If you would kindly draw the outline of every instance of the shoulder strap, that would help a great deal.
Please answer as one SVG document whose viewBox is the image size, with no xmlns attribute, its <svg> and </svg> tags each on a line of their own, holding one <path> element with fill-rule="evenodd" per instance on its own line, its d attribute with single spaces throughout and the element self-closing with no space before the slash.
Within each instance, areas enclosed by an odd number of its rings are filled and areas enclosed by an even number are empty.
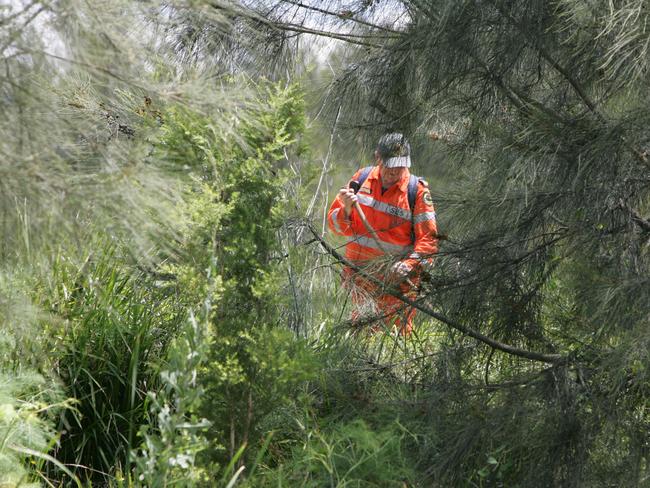
<svg viewBox="0 0 650 488">
<path fill-rule="evenodd" d="M 417 187 L 421 177 L 411 174 L 410 177 L 408 187 L 408 200 L 409 206 L 411 213 L 411 243 L 414 244 L 415 242 L 415 233 L 414 216 L 414 212 L 417 194 Z"/>
<path fill-rule="evenodd" d="M 368 166 L 362 169 L 358 179 L 359 184 L 360 188 L 363 185 L 372 169 L 373 169 L 373 166 Z"/>
<path fill-rule="evenodd" d="M 408 186 L 408 199 L 409 207 L 412 213 L 413 213 L 415 206 L 417 194 L 417 187 L 420 180 L 420 177 L 414 175 L 410 175 L 410 178 Z"/>
</svg>

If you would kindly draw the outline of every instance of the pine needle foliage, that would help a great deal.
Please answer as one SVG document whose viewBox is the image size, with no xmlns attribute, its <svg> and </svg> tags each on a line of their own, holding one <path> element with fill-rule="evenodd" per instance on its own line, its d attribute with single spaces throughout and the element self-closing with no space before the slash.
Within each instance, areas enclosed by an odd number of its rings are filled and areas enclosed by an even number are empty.
<svg viewBox="0 0 650 488">
<path fill-rule="evenodd" d="M 371 149 L 380 134 L 399 129 L 412 140 L 417 159 L 415 171 L 431 177 L 437 207 L 451 237 L 443 246 L 422 299 L 446 320 L 429 322 L 428 327 L 442 328 L 452 323 L 442 354 L 436 354 L 425 384 L 431 443 L 420 456 L 428 481 L 446 486 L 482 485 L 527 486 L 641 486 L 647 483 L 648 382 L 642 366 L 648 359 L 648 282 L 649 182 L 647 86 L 647 11 L 643 2 L 508 1 L 406 1 L 396 2 L 274 2 L 299 13 L 289 29 L 283 16 L 274 18 L 281 30 L 320 26 L 319 35 L 346 41 L 345 62 L 323 103 L 332 120 L 356 133 Z M 503 344 L 544 354 L 546 366 L 511 354 Z M 499 342 L 496 349 L 466 336 L 465 326 Z M 539 466 L 535 471 L 528 470 L 530 459 Z"/>
</svg>

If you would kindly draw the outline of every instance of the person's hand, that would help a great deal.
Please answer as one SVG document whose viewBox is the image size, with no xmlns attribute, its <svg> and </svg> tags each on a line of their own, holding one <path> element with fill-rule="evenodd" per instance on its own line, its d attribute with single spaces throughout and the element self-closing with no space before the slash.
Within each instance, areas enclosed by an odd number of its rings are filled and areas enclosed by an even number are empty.
<svg viewBox="0 0 650 488">
<path fill-rule="evenodd" d="M 354 203 L 358 201 L 358 197 L 351 188 L 341 188 L 339 192 L 339 197 L 343 204 L 346 218 L 349 218 L 353 207 Z"/>
<path fill-rule="evenodd" d="M 414 269 L 406 263 L 402 261 L 398 261 L 392 265 L 389 274 L 392 282 L 400 283 L 406 280 Z"/>
</svg>

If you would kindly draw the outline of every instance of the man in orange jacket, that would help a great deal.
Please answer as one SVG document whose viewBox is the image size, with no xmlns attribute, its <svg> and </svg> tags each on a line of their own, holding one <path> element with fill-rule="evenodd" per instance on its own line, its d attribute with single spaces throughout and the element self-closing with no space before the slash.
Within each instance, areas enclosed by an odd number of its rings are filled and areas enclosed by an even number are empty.
<svg viewBox="0 0 650 488">
<path fill-rule="evenodd" d="M 381 137 L 375 152 L 376 167 L 357 170 L 352 179 L 362 183 L 357 194 L 349 187 L 341 188 L 328 213 L 328 223 L 331 230 L 336 234 L 348 237 L 346 248 L 346 258 L 388 286 L 397 287 L 402 294 L 414 299 L 422 265 L 430 263 L 433 255 L 437 252 L 437 231 L 434 207 L 427 183 L 423 180 L 410 175 L 410 146 L 402 134 L 390 133 Z M 385 293 L 381 287 L 346 268 L 344 272 L 345 284 L 350 287 L 354 309 L 352 315 L 353 322 L 369 313 L 381 317 L 389 328 L 396 327 L 401 334 L 407 335 L 411 332 L 415 309 L 407 306 L 397 298 Z M 370 232 L 359 213 L 355 208 L 356 202 L 374 232 Z"/>
</svg>

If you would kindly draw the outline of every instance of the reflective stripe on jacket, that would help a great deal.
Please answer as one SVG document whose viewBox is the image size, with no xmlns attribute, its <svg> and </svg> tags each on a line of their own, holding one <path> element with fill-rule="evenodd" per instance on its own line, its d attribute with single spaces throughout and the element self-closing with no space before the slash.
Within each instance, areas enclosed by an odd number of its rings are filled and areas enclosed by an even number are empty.
<svg viewBox="0 0 650 488">
<path fill-rule="evenodd" d="M 369 223 L 378 235 L 382 248 L 388 253 L 398 255 L 409 265 L 414 266 L 418 263 L 429 259 L 437 250 L 437 232 L 434 208 L 429 195 L 429 191 L 425 183 L 419 182 L 412 216 L 408 200 L 408 184 L 410 176 L 408 170 L 401 180 L 382 194 L 379 167 L 375 165 L 357 194 L 359 203 Z M 343 204 L 337 195 L 328 213 L 328 225 L 334 233 L 348 237 L 346 248 L 346 257 L 353 261 L 363 261 L 384 255 L 384 253 L 365 227 L 357 212 L 353 209 L 349 220 L 345 219 Z M 415 226 L 415 243 L 411 242 L 411 225 Z M 362 170 L 358 170 L 352 179 L 357 180 Z"/>
</svg>

